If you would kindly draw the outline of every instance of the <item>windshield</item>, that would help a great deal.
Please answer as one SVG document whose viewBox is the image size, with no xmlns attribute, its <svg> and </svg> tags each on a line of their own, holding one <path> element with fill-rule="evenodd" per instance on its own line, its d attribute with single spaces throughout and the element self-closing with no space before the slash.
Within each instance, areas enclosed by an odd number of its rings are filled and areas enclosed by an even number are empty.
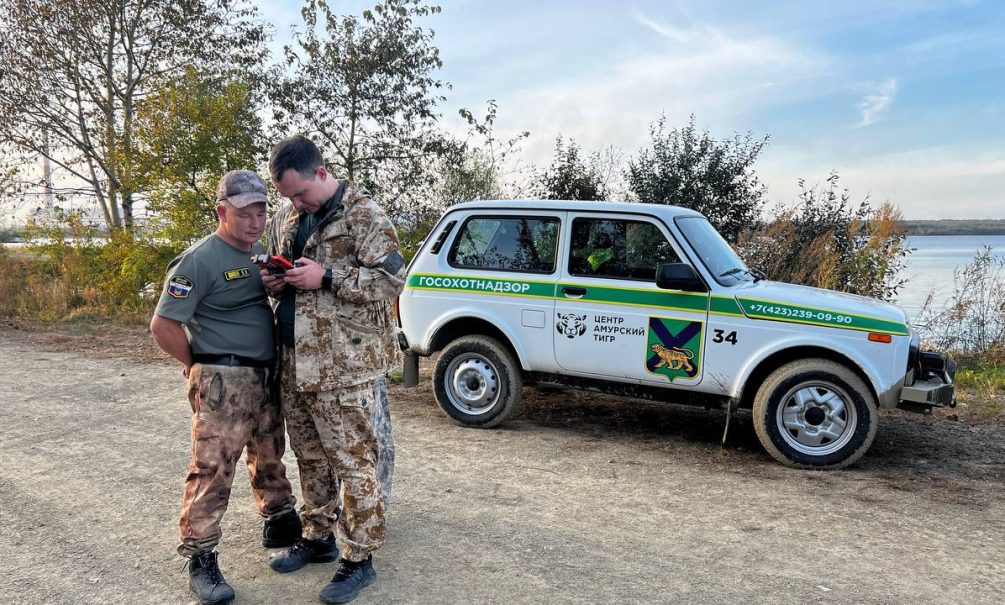
<svg viewBox="0 0 1005 605">
<path fill-rule="evenodd" d="M 688 242 L 717 282 L 725 286 L 731 286 L 742 282 L 751 281 L 753 277 L 749 269 L 729 245 L 704 217 L 680 217 L 675 221 Z"/>
</svg>

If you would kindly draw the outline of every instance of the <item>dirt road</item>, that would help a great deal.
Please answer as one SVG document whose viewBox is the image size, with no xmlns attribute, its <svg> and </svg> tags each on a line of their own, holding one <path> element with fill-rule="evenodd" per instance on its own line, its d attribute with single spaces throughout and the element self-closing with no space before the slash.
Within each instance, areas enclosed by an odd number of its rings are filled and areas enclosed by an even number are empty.
<svg viewBox="0 0 1005 605">
<path fill-rule="evenodd" d="M 429 388 L 392 392 L 398 461 L 387 543 L 375 559 L 380 579 L 358 603 L 1002 603 L 1005 598 L 1005 427 L 895 413 L 884 415 L 875 444 L 860 464 L 848 470 L 824 473 L 789 470 L 773 462 L 758 446 L 747 418 L 733 426 L 729 445 L 720 448 L 722 414 L 580 393 L 537 393 L 529 388 L 523 416 L 500 429 L 481 431 L 456 427 L 434 406 Z M 174 553 L 177 515 L 188 452 L 188 409 L 178 365 L 143 361 L 145 346 L 122 346 L 111 352 L 76 351 L 72 340 L 42 340 L 22 332 L 0 330 L 0 453 L 0 602 L 13 604 L 190 603 L 183 560 Z M 326 564 L 281 577 L 269 571 L 247 482 L 238 476 L 225 525 L 220 561 L 242 604 L 313 603 L 334 570 Z M 299 490 L 292 455 L 287 455 L 295 489 Z"/>
</svg>

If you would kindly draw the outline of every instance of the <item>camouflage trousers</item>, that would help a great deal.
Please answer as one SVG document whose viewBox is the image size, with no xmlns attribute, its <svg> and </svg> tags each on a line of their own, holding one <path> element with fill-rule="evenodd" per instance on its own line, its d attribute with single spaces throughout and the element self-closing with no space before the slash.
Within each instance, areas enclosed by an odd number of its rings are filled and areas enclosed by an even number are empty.
<svg viewBox="0 0 1005 605">
<path fill-rule="evenodd" d="M 345 389 L 314 392 L 299 392 L 296 387 L 295 363 L 283 363 L 280 385 L 282 404 L 291 446 L 296 456 L 302 489 L 303 503 L 301 510 L 305 538 L 320 539 L 334 530 L 341 545 L 341 556 L 347 560 L 360 561 L 383 544 L 385 533 L 385 500 L 389 494 L 391 471 L 393 467 L 393 443 L 390 432 L 389 416 L 384 411 L 385 440 L 392 444 L 383 466 L 384 476 L 388 482 L 386 491 L 378 480 L 378 462 L 381 454 L 375 419 L 386 406 L 386 387 L 381 390 L 379 381 L 368 382 Z M 291 349 L 283 348 L 284 360 L 290 359 Z"/>
<path fill-rule="evenodd" d="M 267 378 L 269 370 L 263 368 L 235 367 L 196 364 L 191 367 L 188 382 L 188 397 L 193 413 L 191 424 L 191 460 L 185 482 L 181 516 L 179 553 L 188 556 L 211 550 L 219 543 L 222 533 L 220 522 L 228 506 L 236 464 L 244 449 L 253 494 L 260 514 L 271 519 L 294 510 L 296 502 L 281 459 L 285 449 L 285 429 L 279 406 L 270 395 Z"/>
</svg>

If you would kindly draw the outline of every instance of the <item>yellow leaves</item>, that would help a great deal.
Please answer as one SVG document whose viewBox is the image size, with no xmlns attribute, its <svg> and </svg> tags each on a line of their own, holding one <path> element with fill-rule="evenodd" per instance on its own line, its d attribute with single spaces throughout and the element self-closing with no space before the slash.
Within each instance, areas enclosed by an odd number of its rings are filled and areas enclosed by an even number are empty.
<svg viewBox="0 0 1005 605">
<path fill-rule="evenodd" d="M 855 209 L 849 204 L 847 192 L 836 191 L 837 175 L 833 174 L 828 181 L 829 188 L 822 192 L 804 187 L 799 209 L 780 209 L 771 221 L 761 227 L 744 231 L 737 240 L 736 249 L 747 263 L 764 271 L 769 279 L 807 285 L 886 299 L 892 297 L 898 287 L 897 274 L 903 264 L 904 252 L 901 245 L 906 234 L 900 209 L 888 202 L 873 210 L 865 206 Z"/>
</svg>

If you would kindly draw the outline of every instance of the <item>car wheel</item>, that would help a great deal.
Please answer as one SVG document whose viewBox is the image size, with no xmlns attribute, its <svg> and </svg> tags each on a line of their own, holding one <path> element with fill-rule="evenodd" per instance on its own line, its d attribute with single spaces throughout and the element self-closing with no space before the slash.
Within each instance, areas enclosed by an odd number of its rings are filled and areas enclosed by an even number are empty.
<svg viewBox="0 0 1005 605">
<path fill-rule="evenodd" d="M 442 352 L 433 371 L 433 388 L 438 404 L 450 417 L 461 425 L 480 428 L 490 428 L 502 422 L 516 411 L 522 397 L 522 381 L 521 368 L 511 352 L 496 339 L 485 336 L 466 336 L 454 340 Z"/>
<path fill-rule="evenodd" d="M 858 375 L 842 364 L 824 359 L 804 359 L 783 365 L 768 376 L 757 392 L 753 404 L 753 421 L 758 438 L 770 455 L 785 465 L 798 468 L 827 469 L 843 468 L 858 460 L 870 446 L 876 434 L 878 417 L 876 404 L 870 390 Z"/>
</svg>

